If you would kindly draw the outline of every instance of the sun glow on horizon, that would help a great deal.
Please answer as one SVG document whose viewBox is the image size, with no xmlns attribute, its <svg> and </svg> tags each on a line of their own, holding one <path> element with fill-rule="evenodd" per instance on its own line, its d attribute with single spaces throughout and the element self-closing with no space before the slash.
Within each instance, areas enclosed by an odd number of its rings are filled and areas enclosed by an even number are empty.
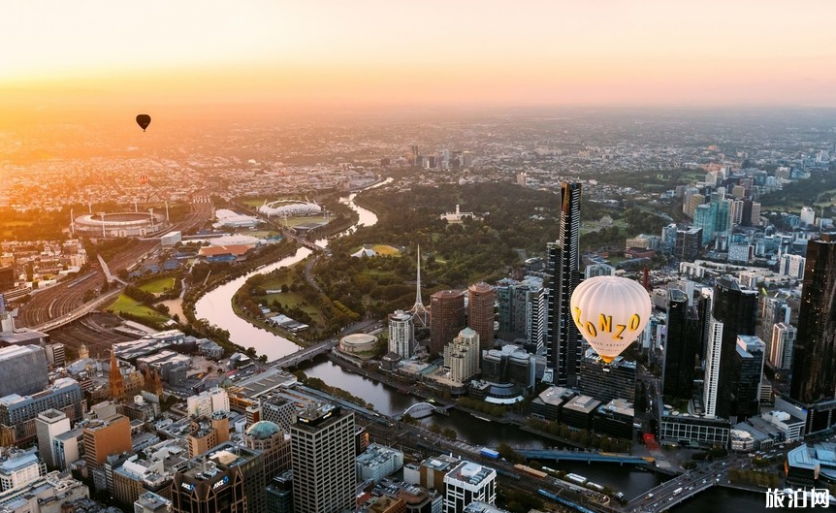
<svg viewBox="0 0 836 513">
<path fill-rule="evenodd" d="M 0 5 L 0 82 L 0 89 L 59 95 L 85 91 L 116 99 L 147 96 L 155 101 L 249 101 L 374 103 L 603 104 L 713 105 L 758 104 L 836 106 L 836 37 L 829 25 L 836 14 L 836 3 L 824 0 L 806 2 L 801 9 L 787 3 L 743 1 L 733 3 L 644 1 L 631 3 L 611 1 L 588 3 L 531 0 L 521 2 L 429 1 L 418 4 L 380 0 L 288 2 L 254 0 L 247 2 L 147 1 L 135 4 L 91 0 L 69 3 L 58 0 L 35 0 Z"/>
</svg>

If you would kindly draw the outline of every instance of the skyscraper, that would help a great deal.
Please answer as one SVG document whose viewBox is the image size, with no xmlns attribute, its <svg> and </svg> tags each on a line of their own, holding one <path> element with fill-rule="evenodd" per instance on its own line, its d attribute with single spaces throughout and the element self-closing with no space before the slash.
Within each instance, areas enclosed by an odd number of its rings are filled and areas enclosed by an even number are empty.
<svg viewBox="0 0 836 513">
<path fill-rule="evenodd" d="M 71 430 L 70 421 L 66 414 L 56 409 L 50 409 L 43 412 L 39 413 L 35 421 L 39 453 L 41 457 L 50 469 L 59 467 L 58 459 L 55 456 L 55 451 L 53 445 L 53 440 L 58 436 Z"/>
<path fill-rule="evenodd" d="M 765 345 L 758 336 L 740 335 L 737 340 L 734 373 L 732 388 L 733 402 L 731 408 L 731 415 L 736 416 L 740 422 L 759 413 L 760 385 L 762 380 L 765 351 Z"/>
<path fill-rule="evenodd" d="M 494 328 L 495 318 L 494 309 L 496 301 L 496 294 L 493 287 L 483 282 L 469 286 L 468 291 L 468 318 L 467 322 L 468 326 L 478 333 L 481 346 L 482 349 L 492 349 L 494 344 Z"/>
<path fill-rule="evenodd" d="M 696 357 L 700 353 L 702 339 L 700 319 L 696 307 L 689 307 L 687 294 L 678 289 L 671 289 L 669 293 L 667 309 L 667 324 L 664 361 L 662 380 L 664 397 L 689 400 L 692 396 Z"/>
<path fill-rule="evenodd" d="M 404 359 L 408 359 L 412 356 L 415 344 L 414 327 L 413 315 L 400 310 L 397 310 L 388 316 L 389 332 L 389 351 L 396 353 Z"/>
<path fill-rule="evenodd" d="M 739 335 L 754 335 L 757 327 L 758 291 L 741 289 L 735 278 L 725 277 L 719 279 L 714 288 L 707 344 L 707 350 L 704 399 L 707 414 L 727 418 L 732 414 L 732 403 L 737 399 L 733 384 L 736 374 L 737 339 Z"/>
<path fill-rule="evenodd" d="M 564 182 L 561 186 L 561 207 L 558 240 L 548 245 L 549 297 L 549 308 L 547 340 L 547 365 L 553 372 L 553 381 L 560 385 L 576 385 L 581 357 L 581 338 L 571 317 L 570 306 L 570 298 L 580 280 L 579 267 L 579 244 L 581 184 Z"/>
<path fill-rule="evenodd" d="M 769 360 L 772 366 L 776 370 L 790 370 L 792 363 L 793 349 L 797 335 L 797 331 L 795 327 L 791 325 L 780 322 L 773 325 L 772 336 L 770 347 Z"/>
<path fill-rule="evenodd" d="M 808 242 L 801 301 L 792 367 L 791 398 L 804 404 L 809 404 L 824 400 L 833 400 L 836 387 L 836 311 L 832 305 L 836 291 L 836 233 L 823 233 L 820 240 L 812 240 Z"/>
<path fill-rule="evenodd" d="M 444 348 L 444 366 L 450 370 L 450 379 L 458 383 L 466 383 L 472 377 L 479 372 L 480 355 L 481 355 L 479 335 L 476 331 L 470 328 L 465 328 L 448 344 Z"/>
<path fill-rule="evenodd" d="M 465 317 L 464 292 L 460 290 L 444 290 L 434 293 L 431 297 L 431 303 L 430 348 L 431 352 L 439 354 L 443 352 L 444 346 L 451 341 L 465 326 Z"/>
<path fill-rule="evenodd" d="M 354 433 L 355 427 L 354 414 L 329 404 L 313 404 L 298 415 L 298 422 L 291 427 L 291 452 L 293 475 L 293 492 L 294 512 L 299 513 L 337 513 L 354 510 L 356 477 Z"/>
</svg>

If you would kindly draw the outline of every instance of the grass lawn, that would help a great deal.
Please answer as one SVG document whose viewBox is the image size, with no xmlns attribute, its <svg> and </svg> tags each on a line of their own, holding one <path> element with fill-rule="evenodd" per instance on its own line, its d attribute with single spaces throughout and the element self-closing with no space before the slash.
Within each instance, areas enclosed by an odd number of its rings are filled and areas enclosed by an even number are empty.
<svg viewBox="0 0 836 513">
<path fill-rule="evenodd" d="M 294 227 L 302 224 L 311 223 L 320 223 L 324 224 L 328 222 L 328 219 L 324 216 L 301 216 L 297 217 L 287 217 L 287 226 Z M 278 222 L 284 223 L 284 220 L 279 217 L 275 216 L 272 218 Z"/>
<path fill-rule="evenodd" d="M 387 245 L 380 244 L 376 244 L 371 248 L 381 256 L 393 256 L 400 255 L 400 250 L 394 247 Z"/>
<path fill-rule="evenodd" d="M 175 287 L 176 277 L 165 277 L 147 283 L 138 287 L 139 289 L 149 293 L 156 294 L 162 293 Z"/>
<path fill-rule="evenodd" d="M 275 231 L 269 230 L 257 230 L 253 231 L 242 232 L 243 234 L 254 237 L 262 239 L 273 237 L 281 234 Z"/>
<path fill-rule="evenodd" d="M 273 300 L 278 300 L 285 308 L 295 308 L 297 307 L 311 316 L 315 323 L 321 325 L 323 321 L 319 311 L 315 306 L 305 302 L 303 298 L 300 294 L 293 292 L 286 293 L 271 294 L 263 296 L 267 301 L 270 307 L 272 304 Z"/>
<path fill-rule="evenodd" d="M 133 315 L 151 322 L 164 322 L 168 320 L 167 317 L 152 309 L 143 305 L 137 301 L 124 294 L 120 294 L 117 298 L 115 302 L 110 305 L 107 310 L 118 314 L 123 312 L 127 314 Z"/>
</svg>

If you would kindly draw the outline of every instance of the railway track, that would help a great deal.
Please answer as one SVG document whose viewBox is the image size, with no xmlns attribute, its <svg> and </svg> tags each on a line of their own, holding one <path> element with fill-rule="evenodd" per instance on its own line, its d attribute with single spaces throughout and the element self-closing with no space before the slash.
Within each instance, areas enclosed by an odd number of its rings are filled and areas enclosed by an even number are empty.
<svg viewBox="0 0 836 513">
<path fill-rule="evenodd" d="M 94 258 L 91 262 L 93 266 L 92 270 L 83 276 L 68 282 L 62 283 L 33 294 L 29 302 L 20 307 L 18 317 L 18 323 L 31 329 L 67 315 L 84 304 L 83 300 L 86 294 L 101 289 L 105 282 L 104 274 Z M 107 264 L 114 275 L 133 266 L 143 257 L 159 247 L 159 240 L 138 240 L 126 250 L 113 257 Z M 182 221 L 172 226 L 172 231 L 188 231 L 200 226 L 210 219 L 213 214 L 213 208 L 207 192 L 197 195 L 193 200 L 190 214 Z"/>
</svg>

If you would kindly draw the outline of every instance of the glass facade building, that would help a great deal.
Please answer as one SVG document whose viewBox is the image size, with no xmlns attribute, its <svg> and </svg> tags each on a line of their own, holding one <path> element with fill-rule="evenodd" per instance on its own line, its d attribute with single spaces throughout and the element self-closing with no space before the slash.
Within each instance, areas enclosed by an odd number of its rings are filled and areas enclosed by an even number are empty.
<svg viewBox="0 0 836 513">
<path fill-rule="evenodd" d="M 561 186 L 561 206 L 558 241 L 548 244 L 549 300 L 549 307 L 547 341 L 547 367 L 553 370 L 553 382 L 562 385 L 575 385 L 580 370 L 581 352 L 581 338 L 571 317 L 570 306 L 570 298 L 580 280 L 579 263 L 579 247 L 581 184 L 564 182 Z"/>
</svg>

